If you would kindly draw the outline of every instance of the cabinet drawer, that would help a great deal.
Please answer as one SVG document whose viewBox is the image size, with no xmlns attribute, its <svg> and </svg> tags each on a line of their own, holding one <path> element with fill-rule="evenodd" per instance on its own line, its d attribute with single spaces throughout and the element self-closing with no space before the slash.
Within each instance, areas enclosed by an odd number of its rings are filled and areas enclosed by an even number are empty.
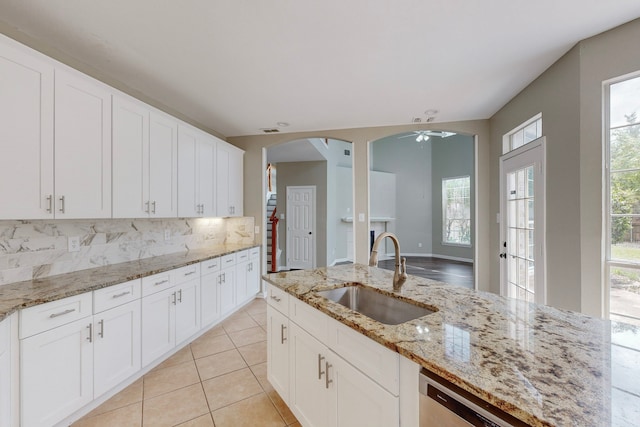
<svg viewBox="0 0 640 427">
<path fill-rule="evenodd" d="M 275 308 L 279 311 L 286 316 L 288 316 L 289 310 L 289 297 L 287 293 L 283 290 L 268 283 L 267 292 L 267 300 L 268 304 Z"/>
<path fill-rule="evenodd" d="M 94 303 L 94 313 L 98 313 L 140 298 L 142 293 L 141 288 L 141 279 L 136 279 L 127 282 L 94 291 L 93 295 Z"/>
<path fill-rule="evenodd" d="M 219 257 L 208 260 L 200 262 L 201 274 L 203 276 L 207 274 L 217 272 L 220 270 L 221 262 L 221 258 L 220 259 Z"/>
<path fill-rule="evenodd" d="M 236 264 L 236 255 L 234 252 L 233 254 L 229 254 L 221 257 L 221 268 L 226 268 Z"/>
<path fill-rule="evenodd" d="M 150 295 L 169 288 L 173 286 L 171 279 L 170 272 L 165 272 L 154 275 L 142 278 L 142 295 L 145 296 Z"/>
<path fill-rule="evenodd" d="M 327 344 L 332 350 L 366 375 L 386 389 L 395 396 L 399 396 L 399 354 L 392 351 L 380 344 L 342 324 L 334 319 L 328 318 L 329 324 L 329 334 Z"/>
<path fill-rule="evenodd" d="M 249 250 L 245 250 L 237 253 L 236 256 L 237 263 L 239 263 L 244 262 L 249 260 Z"/>
<path fill-rule="evenodd" d="M 296 323 L 310 334 L 323 343 L 327 343 L 328 333 L 329 317 L 317 309 L 293 297 L 289 299 L 289 318 Z"/>
<path fill-rule="evenodd" d="M 19 321 L 20 329 L 20 339 L 28 337 L 86 317 L 92 315 L 92 293 L 89 292 L 75 296 L 70 297 L 28 308 L 20 311 L 20 317 Z"/>
<path fill-rule="evenodd" d="M 175 285 L 200 277 L 200 267 L 199 263 L 198 263 L 175 269 L 170 272 L 171 276 L 172 283 Z"/>
<path fill-rule="evenodd" d="M 260 247 L 255 247 L 257 248 L 253 248 L 249 249 L 249 257 L 252 259 L 259 259 L 260 255 Z"/>
</svg>

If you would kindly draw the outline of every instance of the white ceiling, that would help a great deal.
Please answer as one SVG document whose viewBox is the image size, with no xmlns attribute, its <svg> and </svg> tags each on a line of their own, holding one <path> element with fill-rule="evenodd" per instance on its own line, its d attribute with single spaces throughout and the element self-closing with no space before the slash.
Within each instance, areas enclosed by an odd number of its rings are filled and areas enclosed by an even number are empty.
<svg viewBox="0 0 640 427">
<path fill-rule="evenodd" d="M 62 51 L 225 136 L 260 134 L 260 128 L 277 127 L 276 122 L 290 122 L 283 132 L 404 124 L 432 109 L 437 109 L 436 122 L 488 118 L 577 42 L 640 16 L 640 0 L 493 0 L 489 1 L 467 0 L 179 0 L 1 0 L 0 20 L 13 28 Z"/>
</svg>

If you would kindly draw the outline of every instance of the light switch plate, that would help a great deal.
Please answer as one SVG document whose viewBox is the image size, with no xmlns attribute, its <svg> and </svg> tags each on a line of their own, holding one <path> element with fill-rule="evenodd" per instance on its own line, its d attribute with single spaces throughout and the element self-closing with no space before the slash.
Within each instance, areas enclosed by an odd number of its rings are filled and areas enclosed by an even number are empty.
<svg viewBox="0 0 640 427">
<path fill-rule="evenodd" d="M 80 237 L 78 236 L 69 236 L 68 239 L 68 252 L 78 252 L 80 249 Z"/>
<path fill-rule="evenodd" d="M 169 229 L 165 229 L 164 232 L 164 239 L 165 241 L 170 240 L 171 236 L 171 231 Z"/>
<path fill-rule="evenodd" d="M 359 213 L 358 216 L 358 221 L 360 222 L 364 222 L 365 220 L 365 214 L 363 213 Z"/>
<path fill-rule="evenodd" d="M 260 232 L 260 227 L 258 226 L 254 226 L 254 234 L 259 234 Z"/>
</svg>

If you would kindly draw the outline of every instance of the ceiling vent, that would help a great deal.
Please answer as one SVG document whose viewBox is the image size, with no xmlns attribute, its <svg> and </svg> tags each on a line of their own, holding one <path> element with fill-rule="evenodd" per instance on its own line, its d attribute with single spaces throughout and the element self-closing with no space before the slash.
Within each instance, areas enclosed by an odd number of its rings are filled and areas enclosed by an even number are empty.
<svg viewBox="0 0 640 427">
<path fill-rule="evenodd" d="M 261 132 L 268 133 L 276 133 L 280 132 L 279 129 L 275 128 L 264 128 L 259 130 L 263 131 Z"/>
<path fill-rule="evenodd" d="M 414 123 L 421 123 L 422 121 L 423 120 L 419 117 L 416 117 L 412 118 L 411 122 Z"/>
</svg>

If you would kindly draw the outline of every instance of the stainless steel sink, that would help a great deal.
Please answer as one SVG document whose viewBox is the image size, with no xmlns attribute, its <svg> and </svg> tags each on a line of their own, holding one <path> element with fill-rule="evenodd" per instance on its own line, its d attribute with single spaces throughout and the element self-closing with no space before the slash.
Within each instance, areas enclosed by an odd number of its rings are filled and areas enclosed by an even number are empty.
<svg viewBox="0 0 640 427">
<path fill-rule="evenodd" d="M 415 305 L 361 286 L 353 285 L 335 289 L 323 291 L 318 291 L 317 294 L 382 323 L 390 325 L 396 325 L 402 323 L 430 314 L 434 313 L 434 311 L 422 306 Z"/>
</svg>

